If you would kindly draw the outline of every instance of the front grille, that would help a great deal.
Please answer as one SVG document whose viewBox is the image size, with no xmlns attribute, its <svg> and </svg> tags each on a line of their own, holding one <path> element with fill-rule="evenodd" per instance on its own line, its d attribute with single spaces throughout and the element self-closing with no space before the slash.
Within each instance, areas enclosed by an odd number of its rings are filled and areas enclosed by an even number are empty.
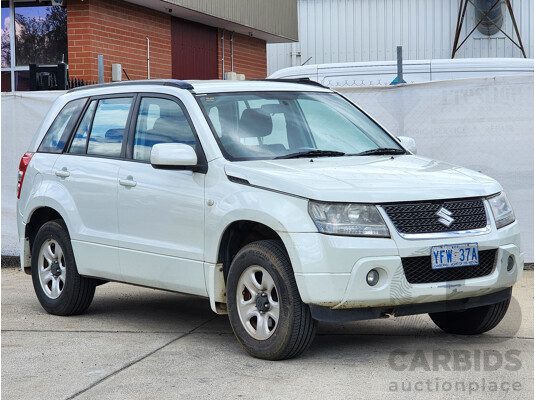
<svg viewBox="0 0 535 400">
<path fill-rule="evenodd" d="M 494 267 L 497 249 L 479 251 L 479 265 L 438 269 L 432 269 L 431 264 L 431 256 L 402 258 L 402 264 L 407 281 L 412 284 L 423 283 L 441 282 L 470 279 L 485 276 L 490 274 Z"/>
<path fill-rule="evenodd" d="M 395 204 L 381 205 L 400 234 L 415 234 L 464 231 L 485 228 L 487 225 L 487 218 L 484 204 L 482 199 L 468 199 L 464 200 L 447 200 L 424 202 L 418 202 L 406 204 Z M 439 222 L 440 217 L 435 214 L 443 207 L 448 210 L 454 220 L 449 227 Z"/>
</svg>

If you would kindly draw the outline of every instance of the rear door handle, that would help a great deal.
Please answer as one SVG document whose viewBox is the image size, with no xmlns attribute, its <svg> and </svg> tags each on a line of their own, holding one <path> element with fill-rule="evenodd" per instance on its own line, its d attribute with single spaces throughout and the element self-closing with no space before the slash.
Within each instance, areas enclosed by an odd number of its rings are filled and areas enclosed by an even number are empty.
<svg viewBox="0 0 535 400">
<path fill-rule="evenodd" d="M 133 177 L 131 176 L 127 176 L 126 179 L 119 179 L 119 184 L 126 187 L 135 187 L 137 184 L 137 182 L 133 180 Z"/>
<path fill-rule="evenodd" d="M 66 167 L 64 167 L 60 170 L 56 170 L 55 173 L 55 175 L 59 177 L 65 178 L 70 176 L 70 171 L 69 173 Z"/>
</svg>

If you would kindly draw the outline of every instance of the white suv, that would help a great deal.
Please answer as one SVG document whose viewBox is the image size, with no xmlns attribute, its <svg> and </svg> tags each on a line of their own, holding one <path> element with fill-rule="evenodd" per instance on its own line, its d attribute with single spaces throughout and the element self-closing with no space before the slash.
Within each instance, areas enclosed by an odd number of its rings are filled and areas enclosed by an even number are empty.
<svg viewBox="0 0 535 400">
<path fill-rule="evenodd" d="M 19 165 L 18 218 L 22 269 L 32 275 L 36 295 L 46 312 L 61 315 L 82 313 L 90 306 L 96 286 L 109 280 L 207 297 L 215 313 L 227 313 L 237 339 L 252 356 L 267 359 L 287 359 L 302 353 L 313 341 L 318 320 L 338 322 L 425 313 L 445 332 L 474 335 L 494 328 L 506 314 L 513 284 L 522 276 L 523 263 L 518 224 L 499 183 L 479 173 L 415 155 L 409 138 L 396 139 L 346 98 L 321 85 L 305 81 L 188 82 L 164 80 L 98 85 L 72 90 L 56 100 Z"/>
</svg>

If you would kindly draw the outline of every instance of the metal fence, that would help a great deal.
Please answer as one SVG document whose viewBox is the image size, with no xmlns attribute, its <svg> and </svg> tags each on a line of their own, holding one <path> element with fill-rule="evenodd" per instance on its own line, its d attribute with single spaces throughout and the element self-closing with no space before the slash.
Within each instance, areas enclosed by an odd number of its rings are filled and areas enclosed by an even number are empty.
<svg viewBox="0 0 535 400">
<path fill-rule="evenodd" d="M 86 86 L 96 84 L 96 82 L 95 81 L 85 80 L 78 78 L 69 78 L 68 81 L 68 89 L 69 89 Z"/>
</svg>

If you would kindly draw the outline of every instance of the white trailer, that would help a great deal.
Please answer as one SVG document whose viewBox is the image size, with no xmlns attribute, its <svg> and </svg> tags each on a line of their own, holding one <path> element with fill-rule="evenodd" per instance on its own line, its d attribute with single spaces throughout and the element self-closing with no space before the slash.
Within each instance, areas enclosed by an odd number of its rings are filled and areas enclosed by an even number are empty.
<svg viewBox="0 0 535 400">
<path fill-rule="evenodd" d="M 534 75 L 534 59 L 506 58 L 468 58 L 464 59 L 403 60 L 403 77 L 406 83 L 417 83 L 455 79 L 495 77 L 495 76 Z M 285 68 L 272 74 L 267 78 L 283 78 L 292 79 L 305 77 L 329 87 L 345 87 L 380 86 L 392 84 L 397 75 L 397 61 L 377 61 L 370 62 L 332 63 L 300 66 Z"/>
</svg>

